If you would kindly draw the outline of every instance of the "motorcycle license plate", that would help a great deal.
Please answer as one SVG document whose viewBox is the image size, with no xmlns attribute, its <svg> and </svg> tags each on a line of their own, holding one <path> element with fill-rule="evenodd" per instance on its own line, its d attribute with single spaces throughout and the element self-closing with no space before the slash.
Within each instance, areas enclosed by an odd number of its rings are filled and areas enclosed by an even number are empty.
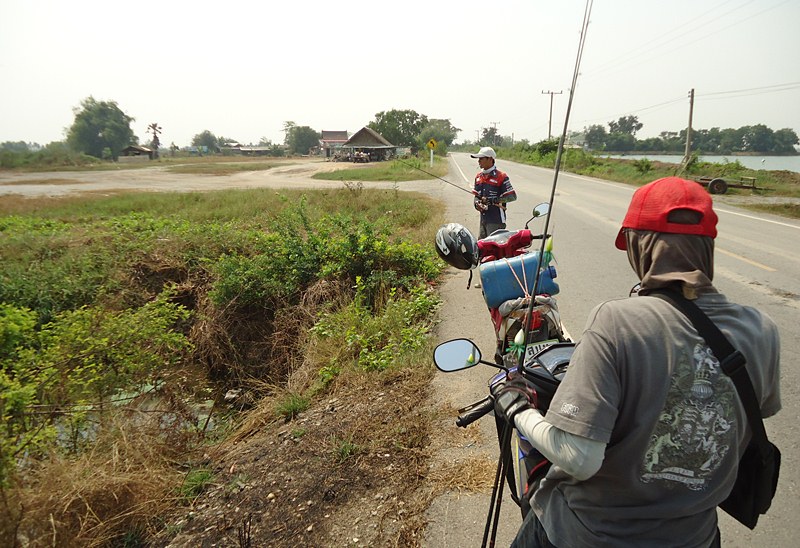
<svg viewBox="0 0 800 548">
<path fill-rule="evenodd" d="M 540 352 L 546 348 L 550 346 L 559 342 L 556 338 L 551 340 L 541 341 L 527 345 L 525 354 L 525 358 L 524 362 L 526 366 L 531 366 L 533 362 L 533 358 Z"/>
</svg>

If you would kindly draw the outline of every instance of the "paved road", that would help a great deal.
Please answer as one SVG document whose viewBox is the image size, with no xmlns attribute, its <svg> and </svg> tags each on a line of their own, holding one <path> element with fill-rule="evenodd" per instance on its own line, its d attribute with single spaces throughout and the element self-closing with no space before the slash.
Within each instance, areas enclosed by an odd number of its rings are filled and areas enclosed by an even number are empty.
<svg viewBox="0 0 800 548">
<path fill-rule="evenodd" d="M 765 311 L 778 323 L 782 337 L 782 362 L 783 412 L 766 422 L 769 435 L 783 451 L 783 464 L 778 494 L 768 515 L 762 518 L 756 531 L 750 531 L 721 512 L 720 523 L 724 546 L 797 546 L 794 512 L 800 503 L 798 491 L 798 426 L 794 420 L 800 410 L 797 368 L 800 346 L 796 336 L 800 314 L 800 248 L 797 244 L 800 222 L 743 210 L 729 204 L 726 196 L 715 196 L 715 208 L 720 218 L 716 250 L 715 285 L 732 300 L 757 307 Z M 555 253 L 561 289 L 559 300 L 562 317 L 569 331 L 579 336 L 588 313 L 594 305 L 603 300 L 624 296 L 636 281 L 625 254 L 614 247 L 613 242 L 634 188 L 630 186 L 562 173 L 559 177 L 550 230 L 555 236 Z M 452 281 L 445 285 L 446 307 L 442 314 L 445 321 L 440 333 L 441 340 L 457 336 L 472 336 L 483 348 L 491 348 L 491 331 L 485 310 L 480 314 L 473 306 L 482 304 L 474 291 L 464 292 L 465 277 L 454 275 Z M 477 514 L 486 513 L 485 505 L 477 512 L 460 507 L 457 495 L 451 494 L 434 504 L 431 514 L 432 528 L 428 538 L 430 546 L 478 546 L 484 525 L 475 523 Z M 535 204 L 549 199 L 553 171 L 500 160 L 498 166 L 509 173 L 519 197 L 509 208 L 509 228 L 521 227 Z M 473 370 L 474 389 L 464 388 L 453 394 L 450 381 L 442 373 L 437 380 L 445 398 L 450 392 L 455 407 L 485 394 L 485 382 L 492 370 Z M 446 192 L 449 220 L 461 222 L 476 231 L 477 219 L 467 194 L 455 190 Z M 451 180 L 468 186 L 478 166 L 465 154 L 453 154 L 451 158 Z M 451 523 L 445 532 L 438 532 L 437 516 L 444 514 Z M 507 545 L 504 537 L 498 546 Z M 463 521 L 457 514 L 464 511 Z"/>
</svg>

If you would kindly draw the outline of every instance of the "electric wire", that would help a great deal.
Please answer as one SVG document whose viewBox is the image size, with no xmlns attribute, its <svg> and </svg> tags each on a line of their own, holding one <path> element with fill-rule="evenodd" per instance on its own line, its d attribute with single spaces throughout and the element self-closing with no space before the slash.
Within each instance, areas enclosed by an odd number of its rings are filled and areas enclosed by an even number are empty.
<svg viewBox="0 0 800 548">
<path fill-rule="evenodd" d="M 730 3 L 730 0 L 710 9 L 682 24 L 638 46 L 630 48 L 629 52 L 596 67 L 594 71 L 584 76 L 586 79 L 590 79 L 597 74 L 631 62 L 664 46 L 675 43 L 677 39 L 688 34 L 698 32 L 698 29 L 687 27 L 726 4 Z M 755 0 L 749 0 L 743 4 L 716 16 L 714 20 L 718 20 L 733 13 L 738 10 L 753 2 Z M 680 48 L 673 48 L 658 55 L 665 54 Z M 643 48 L 651 44 L 657 44 L 652 47 L 643 50 Z M 675 36 L 669 37 L 676 32 L 680 32 Z M 683 43 L 678 47 L 683 47 Z M 704 37 L 708 34 L 703 33 Z"/>
<path fill-rule="evenodd" d="M 655 56 L 651 55 L 641 61 L 633 62 L 639 57 L 659 49 L 662 46 L 675 41 L 674 38 L 665 43 L 642 51 L 635 47 L 630 48 L 636 50 L 636 54 L 629 59 L 617 62 L 611 62 L 603 65 L 594 72 L 587 74 L 585 78 L 591 81 L 601 74 L 618 72 L 624 68 L 631 68 L 640 64 L 651 61 L 655 57 L 661 57 L 667 54 L 687 47 L 700 41 L 707 39 L 742 23 L 751 21 L 756 17 L 773 10 L 789 2 L 791 0 L 785 0 L 739 19 L 727 25 L 712 31 L 704 30 L 698 37 L 693 40 L 682 42 L 677 46 L 667 50 L 659 52 Z M 726 12 L 715 18 L 718 20 L 753 2 L 751 1 Z M 697 30 L 689 29 L 675 37 L 678 38 L 686 34 L 693 33 L 697 34 Z"/>
</svg>

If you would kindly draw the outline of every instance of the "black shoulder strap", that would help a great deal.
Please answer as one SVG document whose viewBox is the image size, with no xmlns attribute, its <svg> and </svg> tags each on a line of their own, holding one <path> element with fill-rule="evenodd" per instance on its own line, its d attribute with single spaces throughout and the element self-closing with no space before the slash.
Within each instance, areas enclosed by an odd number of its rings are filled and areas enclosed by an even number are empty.
<svg viewBox="0 0 800 548">
<path fill-rule="evenodd" d="M 695 303 L 673 291 L 665 290 L 651 290 L 648 295 L 660 298 L 670 303 L 686 315 L 720 361 L 723 371 L 730 377 L 734 384 L 745 409 L 753 435 L 752 440 L 763 447 L 767 444 L 767 438 L 763 423 L 759 404 L 750 378 L 745 367 L 746 359 L 739 351 L 735 349 L 721 331 Z"/>
</svg>

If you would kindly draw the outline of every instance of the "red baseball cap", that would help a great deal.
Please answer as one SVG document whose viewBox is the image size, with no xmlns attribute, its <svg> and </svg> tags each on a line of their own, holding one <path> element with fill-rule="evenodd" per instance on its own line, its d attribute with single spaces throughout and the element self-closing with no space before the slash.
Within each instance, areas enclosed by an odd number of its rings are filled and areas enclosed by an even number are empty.
<svg viewBox="0 0 800 548">
<path fill-rule="evenodd" d="M 658 232 L 707 236 L 714 239 L 717 234 L 716 226 L 718 218 L 712 207 L 713 203 L 711 197 L 700 183 L 676 177 L 666 177 L 647 184 L 637 189 L 633 195 L 631 202 L 615 242 L 616 247 L 621 250 L 627 250 L 625 228 Z M 692 210 L 698 212 L 701 216 L 699 223 L 693 224 L 675 223 L 668 220 L 669 214 L 675 210 Z"/>
</svg>

